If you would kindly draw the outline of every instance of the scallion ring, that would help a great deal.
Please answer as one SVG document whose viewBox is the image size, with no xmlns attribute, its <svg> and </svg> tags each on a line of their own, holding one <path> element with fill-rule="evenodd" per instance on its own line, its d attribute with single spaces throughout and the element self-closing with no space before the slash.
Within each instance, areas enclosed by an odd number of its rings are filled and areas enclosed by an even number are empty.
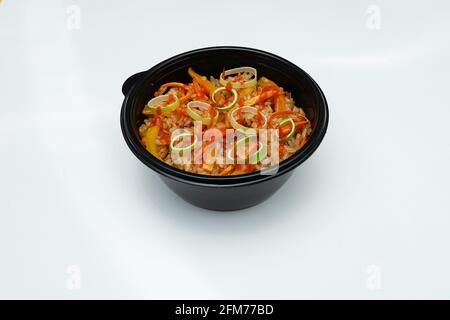
<svg viewBox="0 0 450 320">
<path fill-rule="evenodd" d="M 240 157 L 239 158 L 244 160 L 248 159 L 250 164 L 255 164 L 265 158 L 267 154 L 267 149 L 265 145 L 261 142 L 258 142 L 258 149 L 252 154 L 250 154 L 250 145 L 248 146 L 249 150 L 245 150 L 248 152 L 244 158 Z M 236 142 L 236 152 L 238 152 L 239 148 L 249 142 L 250 142 L 250 136 L 245 136 L 247 137 L 242 138 Z"/>
<path fill-rule="evenodd" d="M 261 127 L 265 127 L 267 123 L 267 117 L 260 111 L 257 108 L 249 106 L 245 106 L 243 107 L 235 108 L 229 112 L 229 119 L 232 126 L 237 130 L 243 131 L 244 133 L 248 130 L 251 129 L 255 129 L 253 128 L 244 126 L 238 123 L 236 119 L 235 118 L 235 113 L 239 110 L 242 112 L 246 112 L 263 117 L 264 121 L 264 122 Z"/>
<path fill-rule="evenodd" d="M 265 158 L 267 154 L 267 150 L 265 145 L 261 142 L 258 142 L 258 149 L 255 153 L 251 155 L 249 159 L 249 163 L 254 164 L 258 163 L 259 162 Z"/>
<path fill-rule="evenodd" d="M 159 105 L 165 102 L 167 103 L 169 100 L 170 96 L 173 96 L 175 100 L 171 103 L 169 103 L 165 106 L 164 107 L 160 107 L 162 113 L 166 114 L 171 112 L 175 110 L 180 104 L 180 102 L 177 96 L 172 94 L 166 94 L 168 95 L 164 95 L 158 96 L 150 100 L 146 105 L 143 110 L 143 114 L 146 115 L 156 113 L 157 109 L 158 109 Z"/>
<path fill-rule="evenodd" d="M 179 152 L 184 152 L 193 150 L 195 146 L 197 143 L 197 138 L 193 133 L 189 132 L 183 132 L 185 133 L 181 133 L 172 137 L 171 138 L 170 147 L 170 151 Z M 191 137 L 193 136 L 195 141 L 188 146 L 184 147 L 178 147 L 174 145 L 176 142 L 185 137 Z"/>
<path fill-rule="evenodd" d="M 224 86 L 228 85 L 227 84 L 227 83 L 231 83 L 232 87 L 235 88 L 242 88 L 253 87 L 257 85 L 257 71 L 255 68 L 251 67 L 238 67 L 240 68 L 228 69 L 230 70 L 225 70 L 220 76 L 219 82 Z M 237 81 L 233 82 L 232 80 L 226 80 L 226 77 L 234 74 L 238 74 L 240 73 L 248 73 L 252 74 L 252 78 L 250 80 L 242 82 L 241 81 Z"/>
<path fill-rule="evenodd" d="M 230 92 L 231 92 L 233 96 L 233 100 L 228 104 L 222 107 L 218 107 L 216 108 L 218 111 L 225 112 L 232 108 L 237 102 L 238 100 L 238 94 L 236 90 L 237 89 L 232 88 Z M 227 91 L 229 90 L 225 87 L 220 87 L 216 89 L 215 89 L 212 95 L 212 99 L 215 104 L 217 104 L 217 102 L 215 98 L 216 94 L 217 94 L 223 91 Z"/>
<path fill-rule="evenodd" d="M 288 124 L 290 124 L 291 128 L 290 132 L 283 138 L 283 140 L 287 140 L 291 139 L 294 135 L 296 131 L 294 120 L 290 117 L 280 121 L 280 122 L 278 126 L 280 129 L 283 125 Z"/>
<path fill-rule="evenodd" d="M 197 121 L 201 121 L 204 125 L 213 125 L 217 122 L 219 113 L 217 109 L 213 109 L 215 110 L 215 116 L 213 117 L 204 117 L 197 113 L 194 109 L 195 108 L 201 109 L 203 110 L 207 110 L 212 107 L 211 105 L 205 102 L 199 101 L 192 101 L 187 104 L 187 106 L 186 111 L 191 118 Z"/>
</svg>

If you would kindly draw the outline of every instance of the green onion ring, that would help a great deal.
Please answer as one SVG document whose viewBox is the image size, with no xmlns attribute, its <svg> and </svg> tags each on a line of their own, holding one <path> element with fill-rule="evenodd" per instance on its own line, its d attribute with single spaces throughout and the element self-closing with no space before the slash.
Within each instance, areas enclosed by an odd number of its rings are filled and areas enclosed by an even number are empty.
<svg viewBox="0 0 450 320">
<path fill-rule="evenodd" d="M 250 156 L 251 155 L 247 155 L 245 158 L 239 157 L 239 158 L 244 160 L 244 161 L 248 159 L 250 164 L 255 164 L 265 158 L 267 154 L 267 149 L 265 145 L 261 142 L 258 142 L 258 148 L 256 152 Z M 246 136 L 238 140 L 235 145 L 236 147 L 236 152 L 238 152 L 239 147 L 243 144 L 249 142 L 250 136 Z M 230 153 L 234 151 L 234 147 L 228 151 L 226 155 L 228 159 L 232 160 L 233 164 L 236 159 L 236 157 L 232 156 Z M 247 151 L 250 152 L 250 150 Z"/>
<path fill-rule="evenodd" d="M 255 164 L 263 159 L 267 154 L 267 150 L 265 146 L 262 142 L 258 142 L 258 148 L 256 152 L 250 156 L 250 154 L 244 158 L 244 161 L 248 159 L 250 164 Z M 239 148 L 239 146 L 246 143 L 250 141 L 250 136 L 246 136 L 236 142 L 236 147 Z M 250 145 L 249 148 L 248 152 L 250 152 Z"/>
<path fill-rule="evenodd" d="M 242 113 L 243 112 L 247 112 L 255 114 L 253 115 L 257 115 L 259 114 L 263 117 L 264 121 L 263 125 L 260 127 L 265 127 L 267 123 L 267 117 L 260 111 L 257 108 L 249 106 L 243 106 L 245 107 L 236 108 L 230 111 L 229 114 L 229 119 L 232 126 L 237 130 L 243 131 L 244 133 L 248 130 L 251 129 L 256 129 L 254 128 L 246 127 L 240 124 L 236 121 L 235 116 L 236 111 L 240 109 Z"/>
<path fill-rule="evenodd" d="M 219 113 L 217 109 L 215 109 L 216 114 L 213 118 L 209 117 L 204 117 L 200 115 L 191 108 L 196 107 L 200 109 L 207 109 L 211 107 L 211 105 L 205 102 L 199 101 L 192 101 L 187 104 L 187 106 L 186 111 L 191 118 L 197 121 L 201 121 L 204 125 L 213 125 L 217 122 Z"/>
<path fill-rule="evenodd" d="M 245 72 L 253 74 L 253 78 L 243 83 L 235 82 L 231 82 L 232 87 L 235 88 L 242 88 L 253 87 L 257 85 L 257 71 L 255 68 L 251 67 L 241 67 L 237 68 L 231 69 L 225 71 L 221 73 L 219 81 L 223 86 L 227 86 L 225 85 L 231 81 L 225 79 L 225 77 L 231 75 Z"/>
<path fill-rule="evenodd" d="M 249 140 L 250 136 L 244 136 L 244 137 L 240 139 L 234 144 L 233 143 L 233 148 L 229 149 L 226 154 L 226 157 L 234 162 L 236 159 L 236 157 L 234 157 L 234 152 L 235 150 L 237 154 L 238 149 L 240 146 L 240 145 L 244 144 Z M 247 157 L 243 159 L 245 160 L 249 158 Z M 233 156 L 232 154 L 233 152 Z"/>
<path fill-rule="evenodd" d="M 290 117 L 280 121 L 279 125 L 278 123 L 278 128 L 280 128 L 284 125 L 288 123 L 291 125 L 291 130 L 287 136 L 283 138 L 283 140 L 287 140 L 291 139 L 294 135 L 296 131 L 294 120 Z"/>
<path fill-rule="evenodd" d="M 148 102 L 144 108 L 143 113 L 147 115 L 148 114 L 152 114 L 156 112 L 158 108 L 157 105 L 163 102 L 164 102 L 168 101 L 169 97 L 169 93 L 165 95 L 161 95 L 154 98 L 149 101 Z M 174 102 L 163 107 L 161 107 L 161 112 L 166 114 L 171 112 L 175 110 L 180 105 L 180 101 L 176 95 L 172 95 L 176 98 Z"/>
<path fill-rule="evenodd" d="M 258 142 L 258 149 L 249 159 L 249 163 L 254 164 L 255 164 L 265 158 L 267 154 L 267 150 L 265 145 L 261 142 Z"/>
<path fill-rule="evenodd" d="M 170 146 L 170 151 L 181 152 L 190 151 L 194 148 L 197 143 L 197 138 L 193 133 L 189 132 L 185 132 L 172 137 L 171 138 Z M 174 146 L 174 144 L 177 140 L 186 136 L 190 136 L 190 137 L 194 136 L 194 141 L 191 145 L 184 147 L 178 147 Z"/>
<path fill-rule="evenodd" d="M 224 112 L 229 110 L 230 109 L 237 103 L 238 99 L 238 94 L 236 90 L 237 89 L 232 88 L 231 91 L 231 92 L 233 95 L 233 101 L 227 105 L 223 107 L 217 107 L 216 109 L 219 111 Z M 220 92 L 225 91 L 229 91 L 224 87 L 220 87 L 216 89 L 215 89 L 212 95 L 212 99 L 215 104 L 217 103 L 215 99 L 215 95 Z"/>
</svg>

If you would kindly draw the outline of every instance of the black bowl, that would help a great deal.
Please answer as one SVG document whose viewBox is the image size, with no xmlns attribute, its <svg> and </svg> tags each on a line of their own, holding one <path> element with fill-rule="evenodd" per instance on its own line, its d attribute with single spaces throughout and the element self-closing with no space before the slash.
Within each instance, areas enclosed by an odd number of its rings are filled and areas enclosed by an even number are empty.
<svg viewBox="0 0 450 320">
<path fill-rule="evenodd" d="M 277 191 L 292 174 L 292 170 L 301 164 L 314 152 L 321 142 L 325 134 L 328 123 L 328 108 L 324 94 L 314 80 L 304 71 L 292 63 L 278 56 L 256 49 L 226 46 L 205 48 L 183 53 L 166 60 L 146 71 L 138 73 L 128 78 L 123 85 L 122 91 L 125 96 L 121 112 L 121 126 L 124 138 L 132 152 L 147 166 L 158 173 L 163 182 L 183 199 L 197 206 L 214 210 L 234 210 L 241 209 L 255 205 L 265 200 Z M 221 177 L 195 174 L 183 171 L 166 164 L 152 156 L 142 145 L 139 138 L 138 129 L 143 120 L 141 112 L 145 104 L 153 95 L 160 85 L 171 81 L 190 82 L 191 78 L 187 73 L 188 67 L 193 67 L 200 75 L 219 75 L 224 68 L 228 69 L 244 65 L 257 68 L 259 76 L 265 76 L 274 81 L 292 94 L 297 106 L 301 106 L 311 121 L 313 130 L 308 142 L 296 153 L 280 163 L 276 174 L 268 175 L 262 175 L 257 172 L 245 175 Z"/>
</svg>

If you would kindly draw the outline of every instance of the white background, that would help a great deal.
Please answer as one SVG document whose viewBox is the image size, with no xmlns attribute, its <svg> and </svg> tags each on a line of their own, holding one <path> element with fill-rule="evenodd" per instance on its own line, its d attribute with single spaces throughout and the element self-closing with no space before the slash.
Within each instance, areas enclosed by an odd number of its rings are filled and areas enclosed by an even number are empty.
<svg viewBox="0 0 450 320">
<path fill-rule="evenodd" d="M 450 298 L 450 127 L 449 82 L 450 25 L 448 1 L 178 1 L 45 1 L 3 0 L 0 8 L 0 298 L 400 298 Z M 285 57 L 309 72 L 322 88 L 329 102 L 330 120 L 327 136 L 315 154 L 301 166 L 278 193 L 261 205 L 235 213 L 215 213 L 186 204 L 164 186 L 157 176 L 132 155 L 122 137 L 118 120 L 122 100 L 121 85 L 130 74 L 147 69 L 166 58 L 188 50 L 213 45 L 241 45 L 262 49 Z M 81 288 L 70 286 L 76 274 L 67 272 L 71 265 L 81 270 Z M 379 30 L 374 22 L 374 11 L 380 10 Z"/>
</svg>

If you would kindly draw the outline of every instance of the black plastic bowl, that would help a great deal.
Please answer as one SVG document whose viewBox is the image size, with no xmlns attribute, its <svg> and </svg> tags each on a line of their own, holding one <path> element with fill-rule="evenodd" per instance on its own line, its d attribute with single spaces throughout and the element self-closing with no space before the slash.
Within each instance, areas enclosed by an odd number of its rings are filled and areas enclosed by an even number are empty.
<svg viewBox="0 0 450 320">
<path fill-rule="evenodd" d="M 264 51 L 248 48 L 227 46 L 205 48 L 187 52 L 173 57 L 162 62 L 147 71 L 138 73 L 128 78 L 123 85 L 122 91 L 125 96 L 121 112 L 121 126 L 124 138 L 132 152 L 147 166 L 158 173 L 163 182 L 183 199 L 197 206 L 214 210 L 235 210 L 253 206 L 265 200 L 277 191 L 292 174 L 292 170 L 301 164 L 317 149 L 325 134 L 328 123 L 328 109 L 325 97 L 318 85 L 307 73 L 292 63 L 280 57 Z M 301 106 L 311 121 L 313 130 L 308 142 L 296 153 L 284 161 L 280 163 L 277 174 L 271 175 L 262 175 L 257 172 L 245 175 L 221 177 L 194 174 L 180 170 L 168 165 L 154 157 L 141 145 L 138 133 L 138 129 L 143 120 L 141 112 L 144 106 L 151 98 L 160 85 L 171 81 L 188 82 L 192 81 L 187 72 L 188 67 L 192 67 L 200 74 L 218 76 L 224 68 L 228 69 L 240 66 L 251 66 L 257 68 L 259 76 L 265 76 L 274 81 L 292 94 L 297 106 Z"/>
</svg>

